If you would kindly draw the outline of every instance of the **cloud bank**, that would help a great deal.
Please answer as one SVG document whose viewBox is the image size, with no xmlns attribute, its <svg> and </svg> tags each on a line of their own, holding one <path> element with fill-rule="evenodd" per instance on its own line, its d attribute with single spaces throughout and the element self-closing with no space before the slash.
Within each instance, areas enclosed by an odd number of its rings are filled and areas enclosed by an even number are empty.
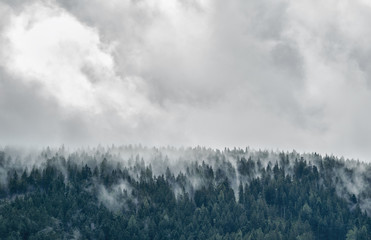
<svg viewBox="0 0 371 240">
<path fill-rule="evenodd" d="M 370 86 L 371 32 L 368 26 L 371 16 L 371 5 L 366 1 L 316 1 L 262 0 L 225 2 L 204 0 L 151 1 L 147 0 L 105 1 L 72 0 L 8 1 L 2 0 L 0 7 L 0 144 L 56 145 L 64 143 L 73 145 L 142 143 L 148 145 L 203 145 L 212 147 L 245 146 L 290 149 L 331 153 L 368 161 L 371 156 L 369 145 L 371 138 L 370 114 L 371 97 Z"/>
</svg>

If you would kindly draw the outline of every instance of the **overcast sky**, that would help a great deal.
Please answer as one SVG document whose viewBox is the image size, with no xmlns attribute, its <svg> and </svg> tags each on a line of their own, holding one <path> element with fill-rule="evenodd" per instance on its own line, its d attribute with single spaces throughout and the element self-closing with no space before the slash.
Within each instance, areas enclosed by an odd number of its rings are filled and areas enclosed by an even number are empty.
<svg viewBox="0 0 371 240">
<path fill-rule="evenodd" d="M 367 0 L 235 0 L 231 1 L 217 0 L 56 0 L 44 1 L 0 0 L 0 145 L 61 145 L 129 144 L 190 146 L 199 145 L 216 148 L 236 146 L 326 153 L 369 161 L 371 156 L 371 2 Z"/>
</svg>

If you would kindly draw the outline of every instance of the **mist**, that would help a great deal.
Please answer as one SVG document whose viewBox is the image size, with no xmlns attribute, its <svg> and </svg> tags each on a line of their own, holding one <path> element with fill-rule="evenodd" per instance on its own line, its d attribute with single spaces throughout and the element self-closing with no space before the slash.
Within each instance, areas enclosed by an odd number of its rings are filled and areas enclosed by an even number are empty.
<svg viewBox="0 0 371 240">
<path fill-rule="evenodd" d="M 266 174 L 274 176 L 272 170 L 277 167 L 284 169 L 285 177 L 296 178 L 302 164 L 308 165 L 308 169 L 316 168 L 320 175 L 319 186 L 326 188 L 333 188 L 337 195 L 347 201 L 351 209 L 357 206 L 367 213 L 371 215 L 371 197 L 369 193 L 371 168 L 369 164 L 333 156 L 322 156 L 316 153 L 283 152 L 264 150 L 256 150 L 249 148 L 242 149 L 238 148 L 221 150 L 202 147 L 190 148 L 160 147 L 162 148 L 128 145 L 119 146 L 83 148 L 76 150 L 69 150 L 63 146 L 59 148 L 52 148 L 48 147 L 41 150 L 6 147 L 0 150 L 0 180 L 1 187 L 7 189 L 9 180 L 16 171 L 20 177 L 23 174 L 30 174 L 31 170 L 39 169 L 42 173 L 44 168 L 52 167 L 57 169 L 63 177 L 64 184 L 69 185 L 73 183 L 75 177 L 69 175 L 72 169 L 80 169 L 84 172 L 89 168 L 90 175 L 94 180 L 81 189 L 97 196 L 97 203 L 103 204 L 108 209 L 115 212 L 135 206 L 138 202 L 135 192 L 137 182 L 148 181 L 152 178 L 165 179 L 171 187 L 175 198 L 177 199 L 185 194 L 193 198 L 195 193 L 211 185 L 216 187 L 223 179 L 227 179 L 238 201 L 238 193 L 241 186 L 250 185 L 254 180 L 263 178 Z M 127 176 L 114 182 L 106 182 L 105 177 L 111 174 L 116 175 L 118 171 Z M 350 198 L 354 195 L 357 200 L 357 205 Z"/>
</svg>

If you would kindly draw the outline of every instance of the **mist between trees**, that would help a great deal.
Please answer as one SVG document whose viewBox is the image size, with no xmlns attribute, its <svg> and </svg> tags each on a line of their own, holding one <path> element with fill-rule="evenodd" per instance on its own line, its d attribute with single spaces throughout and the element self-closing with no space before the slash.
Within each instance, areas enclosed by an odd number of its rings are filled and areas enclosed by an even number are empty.
<svg viewBox="0 0 371 240">
<path fill-rule="evenodd" d="M 0 149 L 0 235 L 10 239 L 45 239 L 49 238 L 76 239 L 280 239 L 371 239 L 371 221 L 371 167 L 366 163 L 313 153 L 309 154 L 246 149 L 231 149 L 217 150 L 200 147 L 192 148 L 176 148 L 170 147 L 154 148 L 130 146 L 86 148 L 70 151 L 62 147 L 58 149 L 24 150 L 8 147 Z"/>
</svg>

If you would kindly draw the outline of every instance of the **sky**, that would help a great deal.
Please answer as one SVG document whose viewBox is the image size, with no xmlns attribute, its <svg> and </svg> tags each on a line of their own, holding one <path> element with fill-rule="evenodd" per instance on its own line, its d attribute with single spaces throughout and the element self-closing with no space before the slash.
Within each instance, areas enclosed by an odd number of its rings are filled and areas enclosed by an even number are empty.
<svg viewBox="0 0 371 240">
<path fill-rule="evenodd" d="M 204 146 L 213 148 L 244 147 L 289 151 L 293 149 L 302 152 L 319 152 L 371 162 L 371 27 L 371 2 L 367 0 L 236 0 L 232 1 L 212 0 L 110 0 L 0 0 L 0 145 L 51 146 L 65 145 L 76 146 L 123 144 L 140 144 L 150 146 Z"/>
</svg>

